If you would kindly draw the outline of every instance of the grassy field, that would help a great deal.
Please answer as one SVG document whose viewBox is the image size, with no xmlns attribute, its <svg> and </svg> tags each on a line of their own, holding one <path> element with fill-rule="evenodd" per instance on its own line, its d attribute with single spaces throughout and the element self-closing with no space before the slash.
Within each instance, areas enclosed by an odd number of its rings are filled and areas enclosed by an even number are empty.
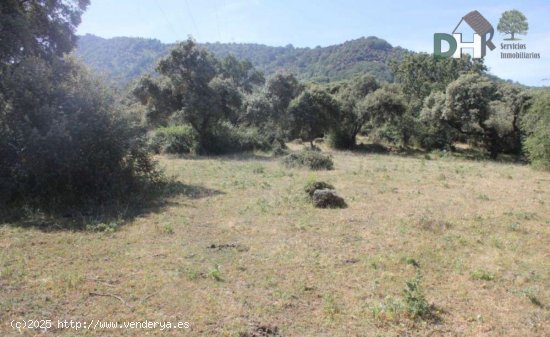
<svg viewBox="0 0 550 337">
<path fill-rule="evenodd" d="M 433 154 L 430 159 L 334 151 L 335 170 L 315 172 L 284 168 L 277 160 L 263 154 L 189 159 L 159 157 L 162 167 L 185 186 L 160 209 L 145 210 L 141 215 L 103 232 L 56 230 L 20 227 L 15 224 L 0 224 L 0 336 L 385 336 L 550 336 L 550 174 L 519 165 L 463 160 Z M 14 319 L 62 319 L 80 321 L 188 321 L 189 330 L 88 330 L 52 329 L 43 334 L 36 330 L 14 331 L 9 324 Z M 314 209 L 306 198 L 302 187 L 312 177 L 332 183 L 349 206 L 344 209 Z M 430 315 L 413 319 L 403 292 L 409 280 L 420 282 L 423 294 L 430 305 Z"/>
</svg>

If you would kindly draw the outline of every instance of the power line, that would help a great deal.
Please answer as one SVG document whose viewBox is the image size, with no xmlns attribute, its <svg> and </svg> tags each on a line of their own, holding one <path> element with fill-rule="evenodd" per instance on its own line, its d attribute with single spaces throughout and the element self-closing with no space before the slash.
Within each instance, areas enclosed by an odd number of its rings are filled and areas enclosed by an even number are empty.
<svg viewBox="0 0 550 337">
<path fill-rule="evenodd" d="M 214 2 L 215 9 L 216 21 L 217 31 L 218 35 L 218 39 L 221 43 L 221 41 L 220 24 L 218 3 L 217 0 L 213 0 Z"/>
<path fill-rule="evenodd" d="M 155 2 L 165 20 L 169 27 L 171 29 L 175 36 L 176 40 L 177 40 L 179 34 L 177 32 L 174 28 L 174 27 L 168 19 L 168 18 L 159 3 L 158 0 L 155 0 Z"/>
<path fill-rule="evenodd" d="M 187 0 L 185 0 L 185 2 L 188 12 L 189 15 L 192 23 L 195 29 L 196 35 L 197 35 L 197 39 L 200 40 L 199 32 L 193 16 L 191 10 L 191 9 Z"/>
</svg>

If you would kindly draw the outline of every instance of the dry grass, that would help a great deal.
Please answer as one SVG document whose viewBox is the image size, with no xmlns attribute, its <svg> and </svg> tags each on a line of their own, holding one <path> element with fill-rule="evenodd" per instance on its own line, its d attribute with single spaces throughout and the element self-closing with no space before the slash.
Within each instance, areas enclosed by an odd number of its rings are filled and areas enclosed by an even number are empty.
<svg viewBox="0 0 550 337">
<path fill-rule="evenodd" d="M 13 319 L 136 320 L 189 321 L 192 328 L 186 331 L 131 330 L 99 331 L 50 330 L 45 336 L 173 336 L 550 336 L 550 175 L 523 166 L 442 158 L 427 160 L 395 156 L 334 152 L 335 170 L 312 173 L 304 169 L 286 169 L 276 160 L 260 156 L 239 156 L 191 159 L 161 158 L 167 172 L 185 184 L 204 187 L 201 193 L 176 196 L 161 211 L 140 216 L 111 233 L 60 231 L 49 232 L 7 224 L 0 226 L 0 336 L 20 336 L 7 325 Z M 346 209 L 315 210 L 304 197 L 303 186 L 311 175 L 334 185 L 349 205 Z M 433 308 L 434 319 L 411 319 L 404 308 L 403 291 L 406 282 L 420 272 L 425 296 Z M 23 330 L 22 335 L 38 335 L 37 331 Z M 116 296 L 94 296 L 90 293 Z"/>
</svg>

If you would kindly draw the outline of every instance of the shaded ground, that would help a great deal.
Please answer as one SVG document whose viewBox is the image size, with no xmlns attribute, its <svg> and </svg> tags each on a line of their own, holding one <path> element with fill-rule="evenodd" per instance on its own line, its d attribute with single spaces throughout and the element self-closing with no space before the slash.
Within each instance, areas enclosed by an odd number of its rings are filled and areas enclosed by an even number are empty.
<svg viewBox="0 0 550 337">
<path fill-rule="evenodd" d="M 189 330 L 116 330 L 82 331 L 51 329 L 44 336 L 329 336 L 549 336 L 550 310 L 550 174 L 517 165 L 469 161 L 433 156 L 432 160 L 389 155 L 335 152 L 335 170 L 316 172 L 285 168 L 275 160 L 245 156 L 244 161 L 235 156 L 198 159 L 165 158 L 160 161 L 183 186 L 192 186 L 176 193 L 154 212 L 142 212 L 113 232 L 66 231 L 45 232 L 35 229 L 0 224 L 0 336 L 37 336 L 37 330 L 14 331 L 8 324 L 13 319 L 59 319 L 119 321 L 189 321 Z M 314 209 L 301 190 L 311 176 L 333 184 L 349 205 L 346 209 Z M 438 320 L 410 319 L 403 297 L 405 282 L 420 274 L 424 293 Z"/>
</svg>

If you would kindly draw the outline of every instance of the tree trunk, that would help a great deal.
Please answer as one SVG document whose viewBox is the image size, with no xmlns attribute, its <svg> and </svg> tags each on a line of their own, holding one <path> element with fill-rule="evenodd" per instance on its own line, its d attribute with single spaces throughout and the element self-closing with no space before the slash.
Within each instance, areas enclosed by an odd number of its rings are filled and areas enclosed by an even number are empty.
<svg viewBox="0 0 550 337">
<path fill-rule="evenodd" d="M 501 151 L 501 145 L 499 141 L 498 133 L 494 129 L 490 128 L 491 129 L 486 130 L 485 140 L 488 151 L 491 159 L 496 159 L 498 155 Z"/>
<path fill-rule="evenodd" d="M 515 33 L 513 32 L 511 32 L 511 39 L 514 40 L 515 38 Z"/>
</svg>

